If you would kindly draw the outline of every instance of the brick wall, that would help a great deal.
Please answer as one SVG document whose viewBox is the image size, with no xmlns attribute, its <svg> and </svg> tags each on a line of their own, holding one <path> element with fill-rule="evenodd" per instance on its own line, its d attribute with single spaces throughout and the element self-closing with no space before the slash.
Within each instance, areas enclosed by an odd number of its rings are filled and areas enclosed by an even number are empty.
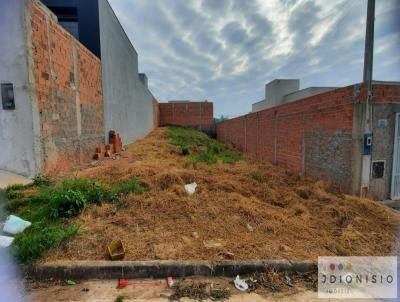
<svg viewBox="0 0 400 302">
<path fill-rule="evenodd" d="M 98 58 L 77 41 L 59 25 L 51 13 L 43 5 L 33 0 L 29 0 L 28 5 L 28 22 L 31 28 L 29 40 L 32 48 L 32 69 L 38 106 L 42 148 L 42 171 L 46 173 L 54 173 L 67 170 L 81 163 L 90 161 L 97 146 L 104 143 L 103 105 L 101 79 L 101 64 Z"/>
<path fill-rule="evenodd" d="M 378 84 L 378 83 L 373 85 L 373 95 L 374 103 L 383 104 L 389 104 L 400 103 L 400 86 L 399 82 L 395 83 L 390 83 L 384 84 L 386 83 Z M 364 87 L 363 92 L 363 96 L 362 100 L 366 100 L 366 90 Z"/>
<path fill-rule="evenodd" d="M 212 129 L 213 121 L 213 102 L 183 102 L 181 103 L 159 103 L 160 126 L 173 125 L 190 126 L 197 127 L 202 130 L 209 131 Z"/>
<path fill-rule="evenodd" d="M 263 160 L 273 162 L 290 168 L 308 175 L 324 179 L 329 179 L 341 184 L 343 189 L 350 191 L 352 172 L 352 127 L 353 105 L 353 87 L 349 86 L 306 98 L 290 103 L 280 105 L 275 107 L 222 122 L 216 125 L 217 138 L 222 141 L 231 145 L 244 152 L 257 156 Z"/>
</svg>

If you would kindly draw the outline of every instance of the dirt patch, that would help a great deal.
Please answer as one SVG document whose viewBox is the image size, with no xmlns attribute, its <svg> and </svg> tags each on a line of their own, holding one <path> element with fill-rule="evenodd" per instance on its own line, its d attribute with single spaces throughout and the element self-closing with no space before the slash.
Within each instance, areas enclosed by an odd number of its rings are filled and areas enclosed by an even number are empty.
<svg viewBox="0 0 400 302">
<path fill-rule="evenodd" d="M 134 144 L 129 145 L 118 160 L 100 161 L 96 166 L 78 171 L 77 175 L 112 182 L 135 176 L 148 187 L 149 191 L 139 195 L 129 195 L 123 198 L 117 211 L 109 204 L 87 208 L 78 218 L 82 232 L 63 246 L 51 251 L 46 259 L 90 260 L 103 259 L 107 244 L 114 240 L 121 239 L 126 251 L 125 260 L 176 259 L 194 259 L 219 260 L 226 255 L 236 260 L 273 258 L 312 259 L 322 255 L 387 255 L 399 253 L 400 215 L 375 201 L 344 195 L 321 181 L 317 182 L 281 168 L 246 157 L 235 163 L 217 163 L 210 165 L 200 162 L 194 167 L 188 163 L 178 148 L 168 143 L 164 129 L 160 128 Z M 194 181 L 198 184 L 195 194 L 190 196 L 185 192 L 183 185 Z M 217 240 L 222 243 L 211 248 L 204 244 Z"/>
</svg>

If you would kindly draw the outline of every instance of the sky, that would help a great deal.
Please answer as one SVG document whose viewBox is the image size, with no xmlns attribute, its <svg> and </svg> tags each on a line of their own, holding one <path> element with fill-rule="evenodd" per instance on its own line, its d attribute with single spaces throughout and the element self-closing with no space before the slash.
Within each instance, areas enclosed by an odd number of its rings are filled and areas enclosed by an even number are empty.
<svg viewBox="0 0 400 302">
<path fill-rule="evenodd" d="M 367 0 L 183 0 L 108 0 L 139 55 L 139 72 L 146 73 L 152 93 L 159 101 L 174 100 L 208 100 L 214 102 L 214 116 L 237 116 L 251 111 L 251 104 L 265 98 L 265 83 L 277 78 L 300 78 L 300 88 L 315 86 L 346 86 L 362 81 Z M 376 0 L 375 23 L 375 38 L 373 80 L 400 81 L 400 0 Z"/>
</svg>

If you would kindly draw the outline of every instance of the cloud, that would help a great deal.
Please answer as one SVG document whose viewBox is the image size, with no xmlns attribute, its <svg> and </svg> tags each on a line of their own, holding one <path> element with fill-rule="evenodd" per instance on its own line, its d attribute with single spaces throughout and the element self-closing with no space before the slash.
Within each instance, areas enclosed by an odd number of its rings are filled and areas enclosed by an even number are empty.
<svg viewBox="0 0 400 302">
<path fill-rule="evenodd" d="M 366 1 L 327 0 L 188 0 L 184 1 L 168 0 L 108 0 L 136 49 L 139 55 L 139 70 L 147 74 L 151 91 L 160 100 L 176 99 L 213 100 L 215 115 L 238 115 L 251 111 L 251 103 L 264 98 L 264 84 L 275 78 L 301 78 L 301 87 L 314 86 L 344 86 L 359 82 L 362 78 L 365 28 Z M 395 0 L 376 1 L 374 79 L 400 81 L 400 0 Z"/>
</svg>

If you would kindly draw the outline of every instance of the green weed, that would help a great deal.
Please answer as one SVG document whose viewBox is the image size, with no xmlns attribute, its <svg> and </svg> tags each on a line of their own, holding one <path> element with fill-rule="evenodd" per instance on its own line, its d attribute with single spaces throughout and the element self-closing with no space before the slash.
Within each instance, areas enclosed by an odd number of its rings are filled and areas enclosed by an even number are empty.
<svg viewBox="0 0 400 302">
<path fill-rule="evenodd" d="M 211 140 L 206 134 L 195 129 L 188 127 L 180 127 L 173 126 L 167 128 L 167 136 L 169 137 L 171 144 L 183 147 L 204 146 Z"/>
<path fill-rule="evenodd" d="M 40 185 L 28 194 L 24 193 L 24 188 L 16 187 L 11 187 L 6 190 L 6 209 L 9 214 L 13 214 L 32 222 L 32 226 L 27 229 L 21 234 L 17 235 L 11 249 L 12 252 L 21 263 L 31 263 L 41 258 L 50 249 L 60 244 L 71 237 L 77 234 L 80 225 L 75 224 L 71 225 L 67 219 L 79 214 L 83 209 L 91 204 L 99 204 L 102 202 L 113 202 L 118 200 L 118 196 L 133 193 L 138 194 L 148 190 L 135 178 L 108 186 L 98 182 L 84 178 L 73 178 L 64 180 L 57 185 Z"/>
<path fill-rule="evenodd" d="M 53 182 L 49 177 L 39 174 L 33 178 L 33 185 L 39 187 L 50 186 L 54 183 Z"/>
<path fill-rule="evenodd" d="M 114 194 L 119 195 L 126 195 L 131 193 L 136 194 L 141 194 L 147 191 L 147 188 L 142 185 L 137 178 L 133 177 L 127 180 L 127 181 L 115 183 L 112 185 L 111 190 Z"/>
<path fill-rule="evenodd" d="M 125 295 L 119 295 L 115 298 L 114 302 L 123 302 L 124 298 L 125 300 Z"/>
<path fill-rule="evenodd" d="M 240 154 L 229 149 L 223 144 L 214 139 L 211 138 L 204 133 L 195 129 L 187 127 L 171 127 L 173 126 L 167 128 L 167 136 L 169 137 L 171 144 L 182 147 L 182 155 L 188 155 L 188 161 L 195 166 L 197 162 L 204 162 L 208 164 L 213 164 L 219 161 L 223 163 L 233 163 L 241 159 Z M 204 150 L 198 151 L 199 147 L 203 147 Z"/>
<path fill-rule="evenodd" d="M 31 263 L 37 260 L 50 249 L 60 244 L 70 238 L 76 235 L 79 229 L 79 225 L 65 226 L 60 222 L 58 223 L 53 223 L 45 219 L 45 220 L 33 222 L 32 226 L 27 229 L 21 234 L 17 236 L 12 246 L 12 252 L 18 259 L 21 263 Z"/>
</svg>

